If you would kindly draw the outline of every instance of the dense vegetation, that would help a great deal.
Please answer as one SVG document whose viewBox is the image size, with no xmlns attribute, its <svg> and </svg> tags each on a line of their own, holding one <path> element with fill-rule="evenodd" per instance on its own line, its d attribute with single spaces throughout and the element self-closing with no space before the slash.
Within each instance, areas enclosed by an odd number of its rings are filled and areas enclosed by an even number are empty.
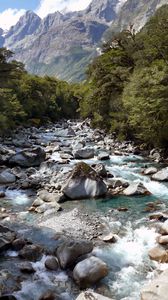
<svg viewBox="0 0 168 300">
<path fill-rule="evenodd" d="M 61 118 L 75 118 L 78 105 L 78 101 L 74 94 L 73 87 L 67 83 L 50 77 L 44 77 L 44 78 L 28 74 L 24 69 L 23 64 L 11 60 L 12 56 L 12 52 L 1 47 L 0 52 L 0 132 L 5 133 L 19 124 L 28 125 L 40 125 L 47 121 L 55 121 Z"/>
<path fill-rule="evenodd" d="M 103 128 L 111 132 L 115 132 L 119 139 L 131 138 L 148 146 L 157 146 L 166 148 L 168 144 L 168 35 L 168 5 L 163 5 L 148 22 L 140 32 L 136 34 L 132 25 L 129 29 L 117 34 L 113 34 L 109 41 L 104 44 L 102 48 L 102 55 L 96 58 L 88 68 L 87 79 L 84 83 L 73 85 L 64 82 L 51 77 L 41 77 L 30 75 L 24 70 L 24 66 L 20 63 L 11 60 L 12 53 L 5 49 L 0 49 L 0 131 L 3 132 L 19 124 L 33 124 L 38 125 L 47 121 L 53 121 L 63 118 L 74 118 L 79 110 L 82 117 L 91 117 L 93 126 Z"/>
<path fill-rule="evenodd" d="M 132 26 L 127 30 L 113 36 L 107 43 L 103 45 L 102 55 L 95 59 L 88 69 L 88 78 L 85 86 L 81 86 L 81 90 L 83 95 L 80 105 L 81 116 L 85 117 L 90 116 L 94 126 L 102 127 L 116 133 L 120 139 L 129 138 L 135 139 L 150 146 L 158 146 L 167 147 L 168 143 L 168 46 L 168 5 L 163 5 L 156 13 L 139 33 L 136 34 Z"/>
</svg>

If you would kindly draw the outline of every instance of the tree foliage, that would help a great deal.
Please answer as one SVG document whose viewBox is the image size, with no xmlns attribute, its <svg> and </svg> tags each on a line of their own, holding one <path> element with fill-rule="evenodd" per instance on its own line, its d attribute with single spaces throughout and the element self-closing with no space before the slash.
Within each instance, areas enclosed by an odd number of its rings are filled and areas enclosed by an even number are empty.
<svg viewBox="0 0 168 300">
<path fill-rule="evenodd" d="M 33 123 L 34 124 L 41 124 L 47 121 L 54 121 L 63 118 L 75 118 L 78 106 L 78 99 L 74 91 L 73 87 L 66 82 L 50 77 L 40 77 L 28 74 L 24 69 L 23 64 L 11 60 L 12 56 L 12 52 L 2 47 L 0 50 L 0 133 L 5 132 L 17 125 L 22 124 L 24 125 Z"/>
<path fill-rule="evenodd" d="M 163 5 L 147 23 L 137 35 L 131 25 L 129 29 L 115 35 L 102 46 L 102 55 L 97 58 L 90 66 L 88 72 L 88 78 L 84 88 L 85 92 L 80 103 L 80 108 L 82 116 L 92 116 L 92 121 L 93 125 L 102 127 L 116 133 L 120 139 L 127 138 L 133 138 L 151 146 L 160 146 L 167 147 L 168 143 L 168 122 L 167 118 L 168 112 L 168 5 Z"/>
</svg>

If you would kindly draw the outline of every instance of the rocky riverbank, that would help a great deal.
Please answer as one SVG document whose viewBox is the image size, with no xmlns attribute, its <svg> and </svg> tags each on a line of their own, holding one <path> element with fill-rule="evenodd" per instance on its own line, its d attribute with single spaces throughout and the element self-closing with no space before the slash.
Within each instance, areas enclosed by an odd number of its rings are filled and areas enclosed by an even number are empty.
<svg viewBox="0 0 168 300">
<path fill-rule="evenodd" d="M 140 291 L 152 269 L 159 269 L 158 263 L 150 262 L 148 252 L 158 242 L 167 245 L 167 236 L 157 239 L 157 229 L 160 223 L 167 220 L 166 204 L 168 189 L 166 183 L 168 179 L 168 169 L 159 152 L 154 150 L 149 153 L 147 158 L 140 156 L 141 150 L 129 142 L 117 142 L 112 135 L 106 135 L 102 130 L 91 130 L 89 121 L 81 122 L 73 122 L 69 121 L 39 128 L 20 128 L 10 137 L 0 140 L 0 233 L 0 299 L 36 300 L 65 299 L 85 299 L 89 296 L 94 299 L 136 300 L 140 299 Z M 131 247 L 136 247 L 140 243 L 139 263 L 131 254 Z M 122 278 L 123 272 L 127 272 L 128 280 L 133 280 L 132 291 L 128 292 L 126 286 L 127 278 Z M 146 293 L 142 292 L 142 300 L 148 300 Z M 121 287 L 126 291 L 120 291 L 116 288 L 118 283 Z M 132 277 L 134 271 L 138 274 L 137 279 Z M 79 296 L 81 288 L 87 291 Z M 138 236 L 140 231 L 145 236 Z"/>
</svg>

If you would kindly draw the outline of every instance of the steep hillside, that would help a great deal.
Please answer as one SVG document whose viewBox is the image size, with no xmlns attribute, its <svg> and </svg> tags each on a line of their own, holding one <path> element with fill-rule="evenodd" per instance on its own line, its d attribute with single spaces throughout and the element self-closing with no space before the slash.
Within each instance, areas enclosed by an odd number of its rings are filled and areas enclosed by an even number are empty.
<svg viewBox="0 0 168 300">
<path fill-rule="evenodd" d="M 127 0 L 122 7 L 122 8 L 118 14 L 117 18 L 112 22 L 111 30 L 116 31 L 122 30 L 131 24 L 132 26 L 133 24 L 136 31 L 138 31 L 145 25 L 147 21 L 156 11 L 159 7 L 165 4 L 168 4 L 168 0 Z"/>
<path fill-rule="evenodd" d="M 15 59 L 22 61 L 25 65 L 28 71 L 36 74 L 45 75 L 53 75 L 69 81 L 80 81 L 84 79 L 87 66 L 98 53 L 97 50 L 103 39 L 112 31 L 118 31 L 126 27 L 132 23 L 138 31 L 146 22 L 149 17 L 155 12 L 157 8 L 163 4 L 168 3 L 168 0 L 93 0 L 89 6 L 85 10 L 78 12 L 66 13 L 64 14 L 57 12 L 50 14 L 42 20 L 34 12 L 28 11 L 25 15 L 21 17 L 18 23 L 10 29 L 5 38 L 4 44 L 0 31 L 0 43 L 15 52 Z"/>
</svg>

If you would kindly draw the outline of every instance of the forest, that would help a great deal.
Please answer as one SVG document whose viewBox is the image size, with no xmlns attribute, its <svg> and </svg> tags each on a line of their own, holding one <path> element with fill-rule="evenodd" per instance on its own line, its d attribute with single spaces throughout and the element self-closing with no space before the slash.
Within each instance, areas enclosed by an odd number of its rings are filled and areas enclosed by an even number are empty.
<svg viewBox="0 0 168 300">
<path fill-rule="evenodd" d="M 87 81 L 84 86 L 81 85 L 80 90 L 83 95 L 82 101 L 80 103 L 80 112 L 83 117 L 91 117 L 93 126 L 99 127 L 115 133 L 120 140 L 131 139 L 151 147 L 156 146 L 166 148 L 168 144 L 168 49 L 168 5 L 163 5 L 147 23 L 137 35 L 134 30 L 134 26 L 130 24 L 129 29 L 117 34 L 111 33 L 111 38 L 102 46 L 102 55 L 96 58 L 89 67 Z"/>
<path fill-rule="evenodd" d="M 12 60 L 13 53 L 5 48 L 1 48 L 0 51 L 0 120 L 0 130 L 1 134 L 8 133 L 15 127 L 19 125 L 28 126 L 38 126 L 48 122 L 54 122 L 62 118 L 68 119 L 66 118 L 76 117 L 78 105 L 78 102 L 72 87 L 66 82 L 48 76 L 42 77 L 29 74 L 26 72 L 22 63 Z"/>
<path fill-rule="evenodd" d="M 135 32 L 133 23 L 127 30 L 117 33 L 111 32 L 108 40 L 102 45 L 102 54 L 94 59 L 94 61 L 88 67 L 86 80 L 79 84 L 71 84 L 48 76 L 42 77 L 28 74 L 25 70 L 23 64 L 12 60 L 12 52 L 4 48 L 0 50 L 0 129 L 1 133 L 7 132 L 12 128 L 21 124 L 25 125 L 39 125 L 49 121 L 53 122 L 62 118 L 88 117 L 91 118 L 93 127 L 102 128 L 109 132 L 114 133 L 116 137 L 120 140 L 130 139 L 150 147 L 154 146 L 159 147 L 166 148 L 168 144 L 168 33 L 168 5 L 163 5 L 138 33 Z"/>
</svg>

